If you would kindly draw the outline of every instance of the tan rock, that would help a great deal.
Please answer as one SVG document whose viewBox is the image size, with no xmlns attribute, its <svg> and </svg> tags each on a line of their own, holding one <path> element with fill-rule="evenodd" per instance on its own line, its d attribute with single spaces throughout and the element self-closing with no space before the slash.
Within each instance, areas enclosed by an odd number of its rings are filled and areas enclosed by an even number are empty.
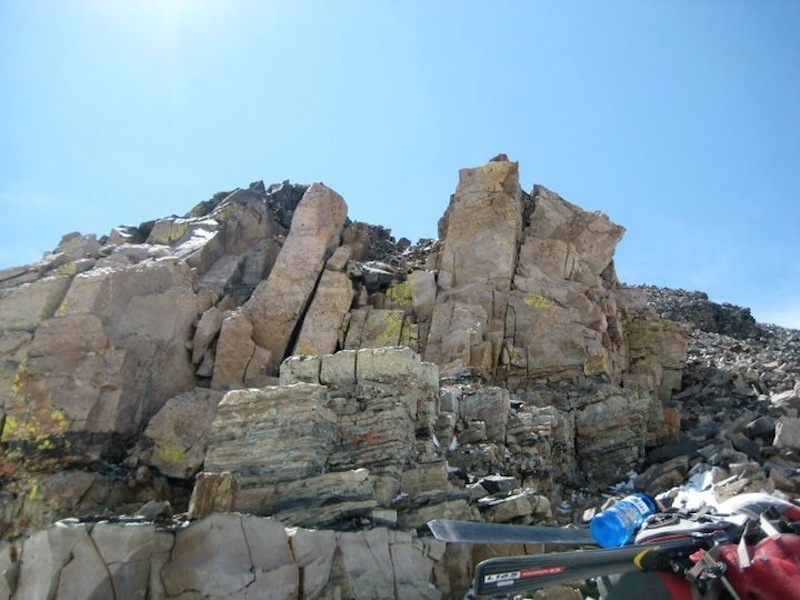
<svg viewBox="0 0 800 600">
<path fill-rule="evenodd" d="M 103 500 L 103 477 L 94 472 L 62 470 L 58 472 L 30 474 L 14 472 L 14 454 L 19 455 L 18 450 L 12 446 L 12 450 L 3 456 L 3 466 L 12 476 L 3 488 L 15 493 L 5 495 L 0 504 L 0 524 L 4 537 L 11 539 L 40 530 L 59 519 L 77 514 L 82 514 L 99 510 L 98 499 Z M 56 439 L 54 450 L 42 454 L 51 459 L 50 465 L 62 464 L 59 459 L 69 460 L 68 448 L 62 443 L 58 445 L 58 437 L 41 439 L 40 444 Z M 24 476 L 14 481 L 13 476 L 22 474 Z"/>
<path fill-rule="evenodd" d="M 17 554 L 17 547 L 7 544 L 2 544 L 0 547 L 0 598 L 7 600 L 13 597 L 16 591 L 17 583 L 19 576 L 20 565 Z"/>
<path fill-rule="evenodd" d="M 156 221 L 148 238 L 147 243 L 170 246 L 173 253 L 184 261 L 198 273 L 201 283 L 221 295 L 226 286 L 241 283 L 255 285 L 269 272 L 280 245 L 275 238 L 284 231 L 269 210 L 262 196 L 249 190 L 237 189 L 224 198 L 208 215 L 203 210 L 192 213 L 203 215 L 180 218 L 170 217 Z"/>
<path fill-rule="evenodd" d="M 283 526 L 272 520 L 246 516 L 241 516 L 242 528 L 252 562 L 252 571 L 255 576 L 255 582 L 246 590 L 245 597 L 254 600 L 267 597 L 290 600 L 297 598 L 300 591 L 300 578 L 299 569 L 292 552 L 287 533 Z"/>
<path fill-rule="evenodd" d="M 642 314 L 638 318 L 630 320 L 625 327 L 629 342 L 629 356 L 630 366 L 626 379 L 625 386 L 644 391 L 656 390 L 659 400 L 665 401 L 670 399 L 674 390 L 679 389 L 682 371 L 686 358 L 686 347 L 689 331 L 682 325 L 653 316 Z"/>
<path fill-rule="evenodd" d="M 28 358 L 18 370 L 12 395 L 6 403 L 6 412 L 10 417 L 3 430 L 3 441 L 18 441 L 62 434 L 68 431 L 131 432 L 137 427 L 136 412 L 144 408 L 126 392 L 126 387 L 133 385 L 138 362 L 133 354 L 116 346 L 105 336 L 100 318 L 89 315 L 74 315 L 46 321 L 39 328 L 31 344 Z"/>
<path fill-rule="evenodd" d="M 485 498 L 479 501 L 479 506 L 482 506 L 484 518 L 491 522 L 503 523 L 507 523 L 517 519 L 524 519 L 532 514 L 533 508 L 525 490 L 507 497 L 499 498 Z"/>
<path fill-rule="evenodd" d="M 111 574 L 98 553 L 97 548 L 88 536 L 82 536 L 71 548 L 69 562 L 63 566 L 59 575 L 55 598 L 84 598 L 94 600 L 112 597 L 115 592 L 111 579 Z"/>
<path fill-rule="evenodd" d="M 197 325 L 193 339 L 192 356 L 192 362 L 195 366 L 200 364 L 206 352 L 215 338 L 220 332 L 224 318 L 224 313 L 216 307 L 212 307 L 203 313 Z"/>
<path fill-rule="evenodd" d="M 66 256 L 70 260 L 77 260 L 83 258 L 88 255 L 96 254 L 100 249 L 100 245 L 95 234 L 81 235 L 78 231 L 63 235 L 60 243 L 55 252 Z"/>
<path fill-rule="evenodd" d="M 448 544 L 444 550 L 441 560 L 436 562 L 434 566 L 434 579 L 437 588 L 441 590 L 445 598 L 462 598 L 472 588 L 474 572 L 473 544 Z"/>
<path fill-rule="evenodd" d="M 20 385 L 26 371 L 26 358 L 33 335 L 26 331 L 12 331 L 0 329 L 0 360 L 2 360 L 0 370 L 0 420 L 4 417 L 5 406 L 10 398 L 20 393 Z"/>
<path fill-rule="evenodd" d="M 17 586 L 15 598 L 154 598 L 181 597 L 300 598 L 342 598 L 440 598 L 463 594 L 469 583 L 472 560 L 470 546 L 450 547 L 436 540 L 417 538 L 415 532 L 391 530 L 381 527 L 355 532 L 297 529 L 289 531 L 273 520 L 235 514 L 214 514 L 173 532 L 160 531 L 150 523 L 99 523 L 92 526 L 71 519 L 20 542 L 22 560 L 15 563 L 6 545 L 0 555 L 0 569 L 11 570 L 18 564 L 20 577 L 0 580 Z"/>
<path fill-rule="evenodd" d="M 646 444 L 652 446 L 675 438 L 679 431 L 676 427 L 675 416 L 665 407 L 674 392 L 680 388 L 683 368 L 686 359 L 688 332 L 684 326 L 644 313 L 639 313 L 637 318 L 629 320 L 625 326 L 628 343 L 628 354 L 629 367 L 623 377 L 625 388 L 646 396 L 652 397 L 648 419 Z"/>
<path fill-rule="evenodd" d="M 41 278 L 36 265 L 24 265 L 22 266 L 12 267 L 0 269 L 0 289 L 4 289 L 25 283 L 29 283 Z"/>
<path fill-rule="evenodd" d="M 108 571 L 115 596 L 120 597 L 145 600 L 148 596 L 148 589 L 153 555 L 155 551 L 157 534 L 154 525 L 150 523 L 138 523 L 126 524 L 124 528 L 117 524 L 100 522 L 93 527 L 90 536 L 104 567 Z M 68 575 L 62 570 L 62 576 Z"/>
<path fill-rule="evenodd" d="M 344 200 L 338 194 L 321 184 L 313 184 L 305 193 L 294 214 L 290 231 L 268 279 L 260 284 L 244 307 L 245 313 L 253 324 L 253 342 L 271 353 L 270 371 L 276 371 L 279 363 L 285 356 L 290 338 L 300 316 L 304 313 L 325 263 L 339 244 L 347 210 Z"/>
<path fill-rule="evenodd" d="M 242 277 L 242 270 L 244 257 L 240 255 L 225 254 L 215 260 L 211 266 L 207 268 L 200 278 L 200 283 L 205 287 L 211 290 L 218 295 L 223 295 L 226 289 L 240 281 Z"/>
<path fill-rule="evenodd" d="M 289 532 L 291 548 L 302 575 L 302 589 L 305 597 L 310 598 L 320 597 L 330 582 L 334 554 L 337 548 L 336 533 L 329 530 L 311 531 L 304 529 L 294 529 Z"/>
<path fill-rule="evenodd" d="M 444 375 L 454 377 L 475 373 L 486 378 L 493 377 L 505 325 L 507 294 L 511 287 L 523 225 L 523 201 L 517 163 L 505 161 L 491 161 L 482 167 L 461 170 L 459 184 L 442 224 L 445 228 L 438 264 L 438 302 L 432 313 L 430 328 L 424 344 L 426 359 L 439 365 Z"/>
<path fill-rule="evenodd" d="M 438 600 L 442 598 L 442 593 L 433 586 L 433 575 L 434 561 L 426 554 L 426 548 L 422 541 L 410 539 L 403 540 L 397 539 L 397 543 L 390 543 L 391 558 L 395 576 L 395 598 L 411 600 L 415 599 Z M 396 533 L 395 537 L 401 539 L 402 533 Z"/>
<path fill-rule="evenodd" d="M 336 249 L 330 259 L 326 262 L 325 267 L 326 270 L 336 271 L 340 272 L 345 270 L 347 263 L 353 258 L 354 248 L 350 245 L 346 244 L 336 248 Z"/>
<path fill-rule="evenodd" d="M 203 518 L 215 512 L 233 512 L 237 505 L 239 485 L 235 476 L 231 472 L 213 473 L 202 472 L 197 475 L 191 497 L 188 512 L 190 518 L 195 519 Z"/>
<path fill-rule="evenodd" d="M 194 390 L 169 399 L 149 423 L 144 433 L 145 440 L 152 445 L 147 463 L 159 469 L 161 473 L 173 478 L 188 479 L 198 472 L 205 458 L 206 442 L 218 405 L 224 394 L 220 391 L 197 388 Z"/>
<path fill-rule="evenodd" d="M 296 598 L 299 591 L 299 573 L 292 557 L 287 535 L 283 527 L 268 520 L 231 514 L 214 514 L 177 533 L 171 560 L 161 571 L 165 589 L 171 597 L 187 593 L 221 597 L 239 596 L 245 598 Z"/>
<path fill-rule="evenodd" d="M 324 270 L 302 324 L 297 341 L 294 346 L 291 354 L 300 355 L 321 355 L 334 353 L 343 337 L 343 323 L 352 303 L 354 294 L 352 284 L 348 276 L 341 272 L 330 270 Z"/>
<path fill-rule="evenodd" d="M 406 317 L 405 310 L 375 309 L 370 307 L 351 311 L 344 347 L 348 349 L 379 348 L 404 345 L 416 350 L 416 331 L 414 327 Z"/>
<path fill-rule="evenodd" d="M 169 247 L 164 245 L 138 244 L 124 244 L 115 247 L 109 255 L 98 260 L 95 266 L 99 269 L 117 269 L 126 267 L 146 261 L 160 259 L 173 256 Z"/>
<path fill-rule="evenodd" d="M 788 449 L 796 451 L 800 449 L 800 418 L 795 417 L 781 416 L 778 421 L 775 428 L 775 435 L 773 443 L 774 447 Z"/>
<path fill-rule="evenodd" d="M 376 528 L 368 531 L 352 532 L 344 532 L 337 535 L 337 549 L 343 564 L 342 574 L 344 581 L 334 579 L 333 583 L 340 586 L 344 597 L 367 600 L 394 599 L 394 572 L 389 544 L 391 534 L 386 528 Z"/>
<path fill-rule="evenodd" d="M 42 598 L 68 597 L 79 598 L 93 598 L 99 600 L 113 596 L 113 590 L 105 568 L 89 538 L 87 525 L 83 524 L 73 526 L 53 528 L 38 532 L 26 541 L 23 549 L 21 566 L 15 599 L 26 600 L 38 600 Z M 72 577 L 62 577 L 62 572 L 72 561 L 76 564 L 67 571 Z"/>
<path fill-rule="evenodd" d="M 168 259 L 116 270 L 98 269 L 76 276 L 54 318 L 44 321 L 33 338 L 24 372 L 17 374 L 17 388 L 5 409 L 12 419 L 10 428 L 8 420 L 3 434 L 5 440 L 20 440 L 37 435 L 81 431 L 132 433 L 146 423 L 168 398 L 194 387 L 194 372 L 185 348 L 196 316 L 195 279 L 185 264 Z"/>
<path fill-rule="evenodd" d="M 188 219 L 184 218 L 170 217 L 156 222 L 147 240 L 151 244 L 161 244 L 170 246 L 173 254 L 184 261 L 202 277 L 210 271 L 211 267 L 224 255 L 224 245 L 220 229 L 220 224 L 215 219 L 208 217 Z M 218 276 L 211 279 L 217 280 Z"/>
<path fill-rule="evenodd" d="M 408 283 L 411 288 L 411 294 L 413 311 L 417 319 L 428 321 L 432 316 L 436 299 L 437 291 L 435 275 L 432 271 L 421 270 L 417 270 L 408 275 Z"/>
<path fill-rule="evenodd" d="M 535 208 L 531 220 L 529 235 L 535 238 L 561 240 L 575 248 L 575 252 L 580 256 L 589 273 L 598 275 L 607 268 L 612 258 L 617 244 L 624 234 L 624 228 L 612 223 L 604 213 L 598 211 L 588 212 L 564 200 L 560 196 L 541 186 L 537 186 L 534 191 Z M 579 282 L 583 274 L 573 271 L 573 278 Z"/>
<path fill-rule="evenodd" d="M 71 280 L 68 276 L 52 276 L 34 282 L 21 285 L 0 291 L 0 328 L 7 331 L 33 331 L 40 325 L 42 321 L 53 316 L 61 303 L 69 287 Z"/>
<path fill-rule="evenodd" d="M 608 352 L 604 345 L 604 337 L 601 331 L 586 326 L 579 312 L 571 306 L 564 306 L 545 293 L 516 290 L 510 294 L 509 307 L 509 322 L 508 335 L 513 334 L 514 348 L 505 347 L 509 357 L 505 359 L 510 372 L 532 379 L 547 377 L 554 379 L 568 379 L 581 376 L 586 370 L 587 362 L 598 361 L 599 369 L 596 365 L 593 370 L 603 373 L 608 370 L 603 366 L 609 364 Z"/>
<path fill-rule="evenodd" d="M 117 246 L 125 244 L 139 244 L 144 242 L 141 232 L 135 227 L 119 226 L 112 229 L 109 234 L 107 242 L 108 244 Z"/>
<path fill-rule="evenodd" d="M 269 351 L 256 345 L 250 360 L 246 367 L 244 377 L 244 385 L 250 388 L 269 386 L 277 384 L 277 378 L 271 375 L 272 371 L 271 363 L 272 355 Z"/>
<path fill-rule="evenodd" d="M 484 336 L 488 316 L 484 307 L 460 302 L 440 302 L 434 309 L 429 333 L 424 354 L 425 360 L 437 364 L 443 376 L 453 377 L 471 373 L 473 365 L 472 361 L 473 353 L 477 356 L 484 343 Z"/>
<path fill-rule="evenodd" d="M 507 290 L 513 275 L 516 261 L 517 243 L 522 230 L 522 210 L 518 163 L 505 161 L 501 162 L 491 162 L 473 169 L 460 169 L 459 174 L 459 184 L 448 208 L 448 223 L 440 259 L 439 286 L 445 290 L 471 284 L 490 285 L 499 290 Z"/>
<path fill-rule="evenodd" d="M 268 381 L 268 372 L 271 356 L 268 351 L 257 346 L 251 339 L 253 327 L 247 316 L 240 312 L 234 312 L 227 315 L 223 321 L 217 345 L 211 387 L 215 389 L 233 389 L 251 386 L 265 385 Z"/>
</svg>

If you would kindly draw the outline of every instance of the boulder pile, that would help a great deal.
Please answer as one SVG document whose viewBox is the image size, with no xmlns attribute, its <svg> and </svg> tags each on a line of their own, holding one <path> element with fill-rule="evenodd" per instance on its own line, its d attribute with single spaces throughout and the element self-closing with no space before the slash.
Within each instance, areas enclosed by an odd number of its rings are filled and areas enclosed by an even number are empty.
<svg viewBox="0 0 800 600">
<path fill-rule="evenodd" d="M 671 443 L 652 449 L 648 456 L 653 465 L 638 478 L 637 485 L 652 492 L 664 491 L 685 481 L 688 477 L 705 475 L 717 484 L 720 499 L 742 492 L 766 490 L 794 498 L 800 487 L 800 331 L 755 322 L 748 310 L 727 304 L 719 305 L 709 302 L 703 293 L 640 287 L 648 302 L 655 310 L 692 328 L 681 389 L 673 398 L 681 413 L 681 435 Z"/>
</svg>

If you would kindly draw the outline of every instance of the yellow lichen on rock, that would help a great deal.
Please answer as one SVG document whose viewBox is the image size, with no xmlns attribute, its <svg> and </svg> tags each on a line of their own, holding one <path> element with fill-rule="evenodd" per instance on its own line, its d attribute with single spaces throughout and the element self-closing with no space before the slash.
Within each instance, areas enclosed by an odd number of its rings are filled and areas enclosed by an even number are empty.
<svg viewBox="0 0 800 600">
<path fill-rule="evenodd" d="M 608 373 L 608 363 L 606 355 L 589 355 L 584 361 L 584 374 L 587 376 L 594 376 Z"/>
<path fill-rule="evenodd" d="M 27 359 L 23 359 L 14 374 L 12 382 L 11 392 L 13 397 L 17 397 L 23 394 L 24 387 L 24 383 L 27 373 Z"/>
<path fill-rule="evenodd" d="M 7 413 L 0 441 L 6 442 L 13 441 L 32 441 L 37 443 L 39 448 L 43 450 L 56 448 L 52 438 L 66 432 L 69 427 L 69 422 L 63 413 L 57 409 L 53 409 L 41 416 L 33 415 L 23 421 Z"/>
<path fill-rule="evenodd" d="M 412 286 L 409 281 L 405 281 L 387 289 L 386 296 L 391 302 L 399 308 L 403 308 L 404 309 L 412 307 Z"/>
<path fill-rule="evenodd" d="M 406 346 L 416 351 L 419 346 L 419 326 L 408 319 L 406 319 L 403 325 L 399 343 L 403 346 Z"/>
<path fill-rule="evenodd" d="M 549 299 L 542 295 L 538 294 L 527 296 L 523 299 L 526 305 L 532 308 L 542 309 L 546 309 L 553 308 L 553 303 Z"/>
<path fill-rule="evenodd" d="M 403 315 L 399 312 L 390 311 L 386 313 L 384 320 L 385 326 L 383 330 L 379 335 L 378 338 L 380 342 L 387 346 L 392 346 L 397 345 L 401 337 L 404 319 Z"/>
<path fill-rule="evenodd" d="M 175 466 L 181 464 L 185 458 L 186 454 L 186 450 L 182 445 L 174 444 L 169 444 L 167 445 L 159 445 L 155 448 L 155 452 L 157 459 L 164 463 Z"/>
<path fill-rule="evenodd" d="M 52 274 L 59 275 L 74 276 L 77 272 L 77 264 L 73 261 L 60 266 Z"/>
</svg>

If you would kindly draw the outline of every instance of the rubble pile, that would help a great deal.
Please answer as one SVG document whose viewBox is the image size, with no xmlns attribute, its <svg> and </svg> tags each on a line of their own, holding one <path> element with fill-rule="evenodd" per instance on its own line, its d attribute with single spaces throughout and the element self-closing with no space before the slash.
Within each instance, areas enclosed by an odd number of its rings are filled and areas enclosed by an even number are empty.
<svg viewBox="0 0 800 600">
<path fill-rule="evenodd" d="M 681 437 L 674 442 L 651 450 L 648 461 L 657 463 L 637 479 L 638 487 L 656 493 L 678 485 L 690 477 L 707 473 L 717 485 L 720 499 L 745 491 L 774 491 L 792 498 L 800 491 L 800 438 L 795 437 L 800 429 L 800 331 L 737 318 L 749 314 L 748 310 L 725 304 L 703 313 L 738 315 L 735 319 L 722 319 L 715 330 L 704 316 L 697 320 L 696 299 L 702 295 L 676 290 L 646 288 L 649 301 L 659 312 L 666 313 L 692 327 L 683 377 L 682 389 L 672 397 L 681 413 Z M 742 326 L 735 329 L 736 337 L 722 332 L 731 331 L 731 322 L 745 323 L 744 330 L 754 332 L 748 337 L 742 337 Z M 712 304 L 703 298 L 704 305 Z"/>
</svg>

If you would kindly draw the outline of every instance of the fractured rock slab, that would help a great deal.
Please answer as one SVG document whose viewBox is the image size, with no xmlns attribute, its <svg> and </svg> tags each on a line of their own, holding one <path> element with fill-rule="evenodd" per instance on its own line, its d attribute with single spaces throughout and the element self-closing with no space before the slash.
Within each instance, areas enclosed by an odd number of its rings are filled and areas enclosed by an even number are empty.
<svg viewBox="0 0 800 600">
<path fill-rule="evenodd" d="M 219 597 L 265 598 L 289 599 L 298 597 L 299 573 L 292 556 L 288 538 L 283 527 L 268 520 L 231 514 L 215 514 L 177 533 L 170 561 L 161 571 L 166 591 L 171 597 L 187 593 L 196 593 Z"/>
<path fill-rule="evenodd" d="M 289 234 L 267 280 L 260 284 L 243 308 L 253 325 L 252 339 L 259 346 L 271 353 L 270 371 L 275 372 L 280 361 L 284 358 L 293 331 L 298 321 L 305 312 L 325 263 L 339 244 L 347 212 L 347 207 L 342 197 L 322 184 L 316 183 L 307 190 L 294 213 Z"/>
<path fill-rule="evenodd" d="M 310 305 L 308 312 L 303 320 L 299 335 L 292 353 L 296 355 L 321 355 L 334 353 L 337 349 L 343 336 L 342 326 L 353 300 L 353 289 L 351 281 L 344 273 L 330 270 L 324 270 Z"/>
</svg>

